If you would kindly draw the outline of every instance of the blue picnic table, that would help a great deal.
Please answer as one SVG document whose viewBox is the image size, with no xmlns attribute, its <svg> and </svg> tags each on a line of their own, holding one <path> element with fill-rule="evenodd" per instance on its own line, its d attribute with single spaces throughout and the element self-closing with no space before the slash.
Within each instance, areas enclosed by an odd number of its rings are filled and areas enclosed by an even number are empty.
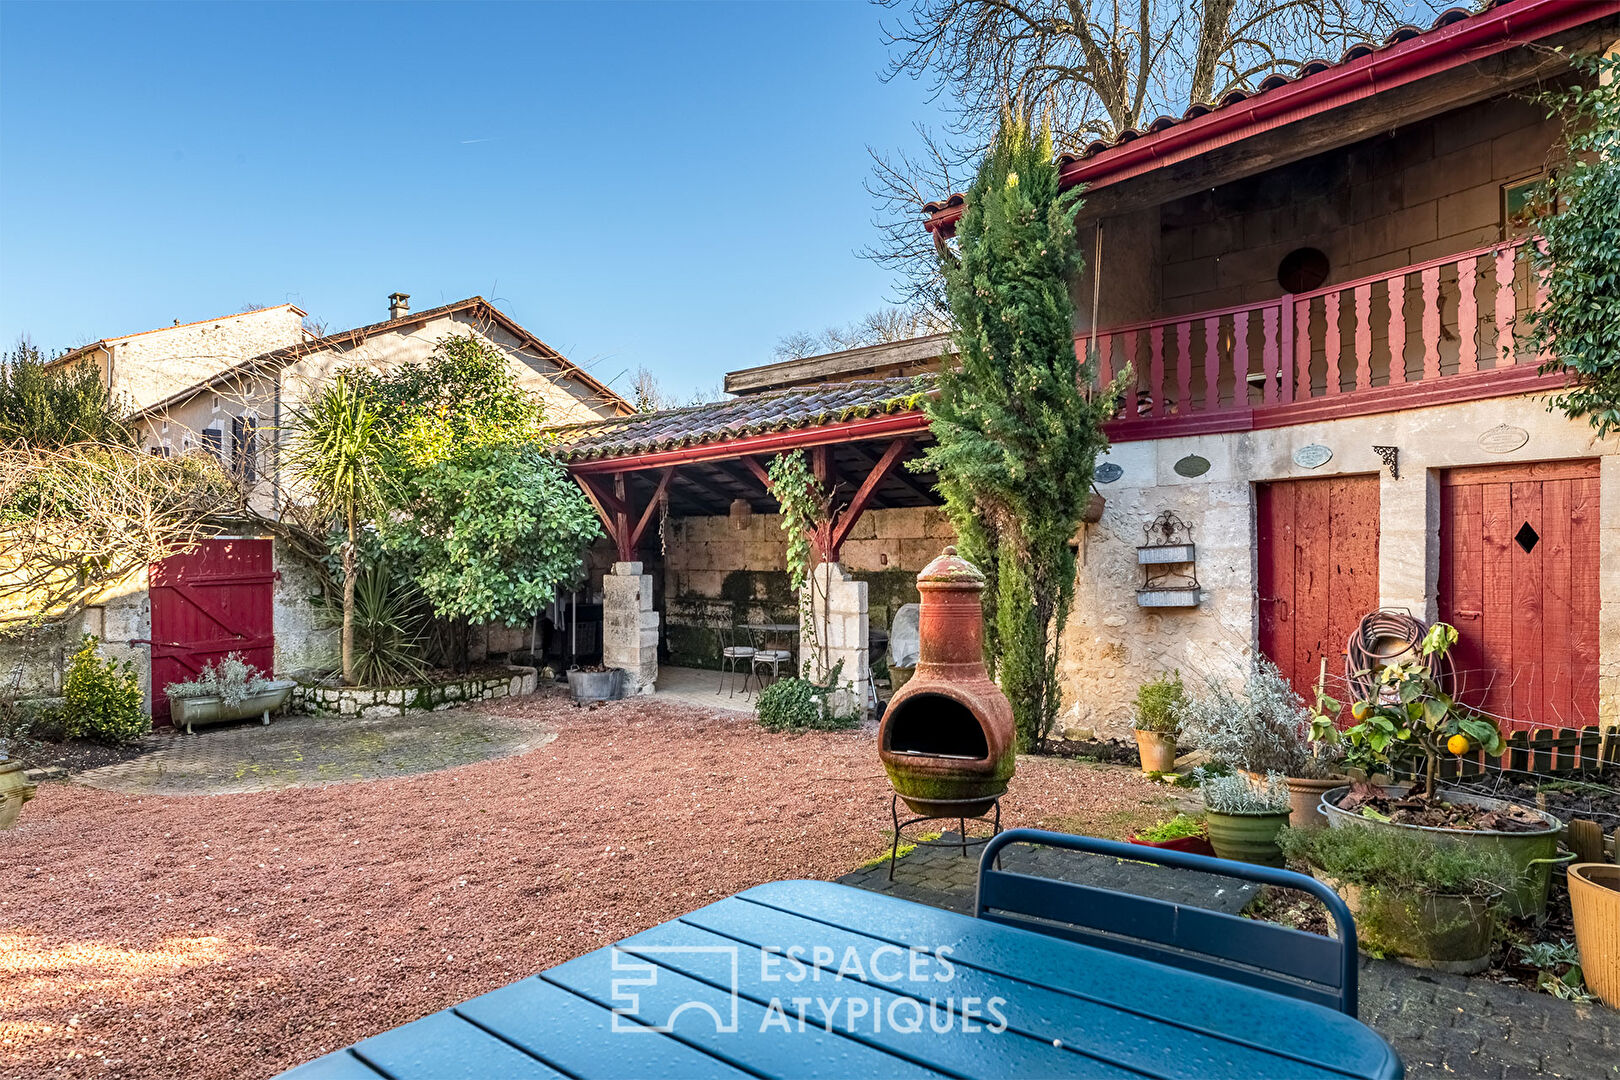
<svg viewBox="0 0 1620 1080">
<path fill-rule="evenodd" d="M 289 1080 L 445 1080 L 505 1077 L 1175 1077 L 1400 1078 L 1404 1067 L 1388 1043 L 1341 1008 L 1093 944 L 982 917 L 977 918 L 820 880 L 762 884 L 518 982 L 311 1061 L 283 1075 Z M 1154 923 L 1158 908 L 1132 908 L 1137 923 Z M 1040 890 L 999 872 L 1003 888 Z M 1154 858 L 1180 867 L 1202 856 Z M 1053 835 L 1013 830 L 1010 841 Z M 1348 1008 L 1354 1013 L 1353 965 Z"/>
</svg>

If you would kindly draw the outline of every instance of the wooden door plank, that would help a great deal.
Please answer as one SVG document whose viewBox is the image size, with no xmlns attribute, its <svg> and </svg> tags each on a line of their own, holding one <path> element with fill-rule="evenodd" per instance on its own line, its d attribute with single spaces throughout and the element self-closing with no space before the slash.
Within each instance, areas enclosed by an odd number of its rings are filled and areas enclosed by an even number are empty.
<svg viewBox="0 0 1620 1080">
<path fill-rule="evenodd" d="M 1510 484 L 1510 515 L 1507 525 L 1509 541 L 1507 549 L 1512 568 L 1511 650 L 1512 710 L 1508 716 L 1517 723 L 1538 726 L 1543 692 L 1541 638 L 1542 599 L 1542 550 L 1539 538 L 1544 528 L 1541 511 L 1542 483 L 1532 480 Z M 1528 551 L 1514 538 L 1526 524 L 1538 535 Z"/>
<path fill-rule="evenodd" d="M 1539 704 L 1543 722 L 1564 725 L 1575 722 L 1571 689 L 1571 653 L 1569 645 L 1571 612 L 1570 487 L 1575 481 L 1546 481 L 1542 485 L 1542 538 L 1538 546 L 1542 559 L 1543 588 L 1542 592 L 1541 649 L 1543 697 Z"/>
<path fill-rule="evenodd" d="M 1458 629 L 1459 638 L 1452 655 L 1459 699 L 1475 707 L 1482 707 L 1490 685 L 1489 675 L 1482 672 L 1485 666 L 1483 632 L 1484 621 L 1482 530 L 1482 490 L 1478 485 L 1453 487 L 1442 486 L 1441 549 L 1441 589 L 1438 608 L 1440 618 Z"/>
<path fill-rule="evenodd" d="M 1336 478 L 1330 482 L 1331 530 L 1331 585 L 1329 591 L 1327 653 L 1331 670 L 1344 671 L 1346 642 L 1364 616 L 1378 608 L 1378 595 L 1380 481 L 1377 475 Z"/>
<path fill-rule="evenodd" d="M 1482 609 L 1480 638 L 1482 668 L 1477 675 L 1487 683 L 1479 707 L 1500 716 L 1511 716 L 1513 707 L 1512 682 L 1512 631 L 1513 609 L 1512 564 L 1508 549 L 1513 528 L 1509 524 L 1511 513 L 1511 484 L 1492 483 L 1480 486 L 1481 510 Z"/>
<path fill-rule="evenodd" d="M 1320 481 L 1300 481 L 1297 488 L 1294 518 L 1295 540 L 1294 600 L 1292 604 L 1294 623 L 1294 661 L 1292 666 L 1296 687 L 1300 681 L 1314 681 L 1320 657 L 1336 655 L 1338 651 L 1329 643 L 1328 600 L 1331 575 L 1331 536 L 1328 486 Z"/>
<path fill-rule="evenodd" d="M 1567 637 L 1571 685 L 1572 722 L 1581 725 L 1598 723 L 1598 679 L 1600 594 L 1599 589 L 1600 548 L 1599 543 L 1599 478 L 1595 475 L 1570 482 L 1569 528 L 1570 562 L 1570 618 Z"/>
</svg>

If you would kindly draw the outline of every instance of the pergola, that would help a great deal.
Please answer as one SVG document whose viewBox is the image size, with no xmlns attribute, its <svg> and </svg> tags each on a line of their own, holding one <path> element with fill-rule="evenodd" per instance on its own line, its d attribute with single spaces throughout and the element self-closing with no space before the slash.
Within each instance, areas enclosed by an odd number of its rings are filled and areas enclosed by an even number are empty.
<svg viewBox="0 0 1620 1080">
<path fill-rule="evenodd" d="M 616 565 L 603 580 L 603 663 L 629 671 L 634 689 L 647 689 L 656 679 L 660 616 L 652 606 L 652 580 L 636 557 L 642 541 L 663 506 L 675 516 L 725 516 L 739 500 L 761 514 L 779 510 L 767 470 L 770 458 L 783 452 L 806 451 L 815 475 L 832 495 L 833 518 L 810 538 L 816 554 L 818 588 L 810 590 L 820 618 L 847 619 L 840 649 L 825 649 L 827 664 L 843 658 L 862 702 L 868 674 L 866 593 L 838 561 L 844 542 L 867 509 L 939 506 L 933 475 L 908 468 L 931 441 L 923 401 L 933 387 L 925 376 L 854 381 L 789 388 L 710 404 L 604 420 L 557 429 L 559 455 L 597 512 L 615 549 Z"/>
<path fill-rule="evenodd" d="M 926 379 L 908 377 L 800 387 L 704 405 L 580 424 L 558 430 L 560 453 L 573 477 L 596 509 L 622 563 L 631 561 L 662 503 L 676 516 L 725 515 L 739 499 L 756 512 L 777 511 L 766 466 L 773 455 L 793 450 L 807 450 L 815 476 L 832 492 L 837 519 L 811 539 L 821 561 L 835 562 L 851 529 L 867 509 L 940 505 L 932 475 L 907 468 L 931 440 L 920 402 L 930 386 Z"/>
</svg>

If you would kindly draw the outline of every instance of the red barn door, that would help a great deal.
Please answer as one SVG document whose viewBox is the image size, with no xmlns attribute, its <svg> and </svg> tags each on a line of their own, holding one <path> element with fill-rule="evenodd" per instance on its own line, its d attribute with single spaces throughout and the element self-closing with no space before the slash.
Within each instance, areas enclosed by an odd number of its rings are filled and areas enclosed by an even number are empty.
<svg viewBox="0 0 1620 1080">
<path fill-rule="evenodd" d="M 1280 668 L 1306 703 L 1312 702 L 1322 656 L 1328 657 L 1328 671 L 1342 682 L 1346 642 L 1362 618 L 1379 606 L 1379 479 L 1374 475 L 1292 480 L 1257 485 L 1256 501 L 1258 564 L 1259 650 Z"/>
<path fill-rule="evenodd" d="M 1453 653 L 1459 698 L 1516 727 L 1578 727 L 1596 723 L 1599 596 L 1599 465 L 1595 459 L 1448 470 L 1441 479 L 1439 617 L 1457 628 L 1460 637 Z"/>
<path fill-rule="evenodd" d="M 164 686 L 195 676 L 204 665 L 235 651 L 248 662 L 270 673 L 274 651 L 272 591 L 275 579 L 270 539 L 224 539 L 203 541 L 193 551 L 153 564 L 150 569 L 153 711 L 155 722 L 167 723 L 170 710 Z"/>
</svg>

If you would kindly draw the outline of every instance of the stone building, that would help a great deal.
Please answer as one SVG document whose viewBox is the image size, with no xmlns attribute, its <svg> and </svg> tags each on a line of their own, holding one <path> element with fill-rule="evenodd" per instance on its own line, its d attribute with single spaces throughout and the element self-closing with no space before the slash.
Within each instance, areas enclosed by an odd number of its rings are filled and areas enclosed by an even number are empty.
<svg viewBox="0 0 1620 1080">
<path fill-rule="evenodd" d="M 388 320 L 319 337 L 303 328 L 304 313 L 292 304 L 95 342 L 55 360 L 55 364 L 92 361 L 131 409 L 141 442 L 154 455 L 211 452 L 247 481 L 254 510 L 273 519 L 284 496 L 280 438 L 294 411 L 336 370 L 351 368 L 378 370 L 427 359 L 438 341 L 450 335 L 474 335 L 504 352 L 519 383 L 539 395 L 553 424 L 617 416 L 632 409 L 621 397 L 479 296 L 413 313 L 406 294 L 389 296 Z M 123 582 L 84 612 L 71 631 L 29 643 L 10 643 L 6 660 L 19 671 L 21 693 L 50 695 L 60 688 L 64 664 L 81 629 L 101 637 L 106 655 L 136 661 L 157 717 L 167 716 L 166 700 L 151 688 L 185 676 L 210 659 L 235 650 L 263 669 L 284 673 L 331 666 L 335 638 L 309 601 L 320 589 L 309 568 L 266 536 L 246 526 L 236 535 L 204 542 L 196 551 Z M 488 645 L 480 633 L 474 652 Z"/>
<path fill-rule="evenodd" d="M 1469 700 L 1524 727 L 1612 725 L 1620 703 L 1620 443 L 1547 408 L 1566 375 L 1541 371 L 1526 325 L 1538 291 L 1525 254 L 1534 186 L 1558 163 L 1559 131 L 1532 94 L 1573 78 L 1559 50 L 1602 52 L 1620 40 L 1620 4 L 1506 0 L 1365 46 L 1060 159 L 1064 185 L 1085 185 L 1079 240 L 1088 266 L 1073 284 L 1077 349 L 1097 359 L 1104 380 L 1129 369 L 1134 383 L 1096 478 L 1101 518 L 1079 530 L 1076 608 L 1064 632 L 1065 727 L 1125 734 L 1136 686 L 1163 671 L 1232 678 L 1256 651 L 1269 656 L 1307 694 L 1323 665 L 1342 674 L 1346 637 L 1364 614 L 1384 606 L 1459 627 L 1458 663 Z M 659 649 L 670 663 L 711 663 L 723 629 L 767 606 L 790 612 L 780 534 L 762 472 L 771 454 L 805 448 L 848 510 L 849 529 L 824 548 L 861 619 L 882 628 L 895 606 L 915 597 L 908 579 L 949 539 L 927 479 L 903 468 L 929 440 L 911 374 L 948 361 L 940 338 L 764 366 L 726 377 L 738 401 L 578 427 L 564 434 L 574 470 L 615 532 L 620 572 L 638 577 L 636 631 L 616 661 L 650 675 Z M 929 206 L 926 228 L 949 237 L 965 201 L 957 194 Z M 852 625 L 842 639 L 850 670 L 865 674 L 867 635 Z"/>
</svg>

